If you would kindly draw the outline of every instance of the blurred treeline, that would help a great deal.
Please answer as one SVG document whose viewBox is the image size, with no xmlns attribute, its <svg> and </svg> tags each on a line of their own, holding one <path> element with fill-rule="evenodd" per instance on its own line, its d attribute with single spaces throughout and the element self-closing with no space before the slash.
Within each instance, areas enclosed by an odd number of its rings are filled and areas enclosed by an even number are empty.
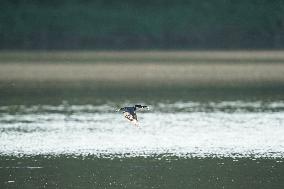
<svg viewBox="0 0 284 189">
<path fill-rule="evenodd" d="M 284 0 L 278 0 L 155 0 L 32 0 L 0 0 L 0 49 L 7 49 L 150 49 L 249 49 L 275 49 L 284 47 Z"/>
</svg>

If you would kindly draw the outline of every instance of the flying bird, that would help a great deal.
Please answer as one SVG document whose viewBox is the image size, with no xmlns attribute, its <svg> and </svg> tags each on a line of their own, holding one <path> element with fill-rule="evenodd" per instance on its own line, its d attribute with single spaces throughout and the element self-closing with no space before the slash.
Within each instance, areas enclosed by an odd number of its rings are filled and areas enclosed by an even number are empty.
<svg viewBox="0 0 284 189">
<path fill-rule="evenodd" d="M 137 126 L 138 126 L 138 119 L 136 114 L 136 110 L 143 109 L 147 108 L 149 110 L 148 106 L 142 105 L 134 105 L 136 106 L 128 107 L 124 107 L 117 110 L 118 111 L 122 111 L 124 115 L 124 117 L 128 120 L 133 124 Z"/>
</svg>

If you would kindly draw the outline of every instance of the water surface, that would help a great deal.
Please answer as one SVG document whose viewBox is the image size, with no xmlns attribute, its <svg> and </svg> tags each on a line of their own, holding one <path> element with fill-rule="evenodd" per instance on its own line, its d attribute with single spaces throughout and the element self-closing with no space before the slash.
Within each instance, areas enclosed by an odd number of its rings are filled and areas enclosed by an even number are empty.
<svg viewBox="0 0 284 189">
<path fill-rule="evenodd" d="M 76 103 L 64 100 L 59 103 L 25 103 L 21 104 L 3 103 L 0 107 L 0 176 L 0 188 L 150 188 L 283 188 L 284 132 L 284 101 L 278 98 L 272 99 L 252 99 L 194 100 L 166 99 L 152 100 L 132 100 L 124 101 L 111 99 L 107 100 L 99 99 L 89 103 Z M 124 119 L 122 114 L 114 111 L 119 107 L 138 103 L 150 105 L 150 110 L 138 112 L 139 127 L 134 126 Z"/>
</svg>

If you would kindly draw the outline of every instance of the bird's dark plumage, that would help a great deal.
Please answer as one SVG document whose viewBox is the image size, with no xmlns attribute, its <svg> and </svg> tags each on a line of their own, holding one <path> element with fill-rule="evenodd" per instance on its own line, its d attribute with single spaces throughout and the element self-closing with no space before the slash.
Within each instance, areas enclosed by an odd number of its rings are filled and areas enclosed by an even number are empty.
<svg viewBox="0 0 284 189">
<path fill-rule="evenodd" d="M 143 105 L 134 105 L 136 106 L 128 107 L 124 107 L 119 109 L 119 111 L 123 111 L 123 113 L 126 119 L 127 119 L 135 124 L 137 124 L 138 120 L 137 118 L 136 111 L 138 109 L 147 108 L 147 106 Z"/>
</svg>

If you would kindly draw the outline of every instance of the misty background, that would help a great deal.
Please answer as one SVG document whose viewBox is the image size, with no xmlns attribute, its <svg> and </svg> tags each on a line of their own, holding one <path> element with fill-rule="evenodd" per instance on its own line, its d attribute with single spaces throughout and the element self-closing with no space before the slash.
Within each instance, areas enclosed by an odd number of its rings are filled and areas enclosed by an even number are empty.
<svg viewBox="0 0 284 189">
<path fill-rule="evenodd" d="M 284 1 L 280 0 L 205 0 L 201 1 L 187 0 L 154 0 L 135 1 L 131 0 L 98 0 L 94 1 L 88 0 L 43 0 L 39 1 L 31 0 L 1 0 L 0 5 L 0 49 L 113 49 L 117 50 L 122 49 L 243 49 L 280 49 L 284 47 Z"/>
</svg>

